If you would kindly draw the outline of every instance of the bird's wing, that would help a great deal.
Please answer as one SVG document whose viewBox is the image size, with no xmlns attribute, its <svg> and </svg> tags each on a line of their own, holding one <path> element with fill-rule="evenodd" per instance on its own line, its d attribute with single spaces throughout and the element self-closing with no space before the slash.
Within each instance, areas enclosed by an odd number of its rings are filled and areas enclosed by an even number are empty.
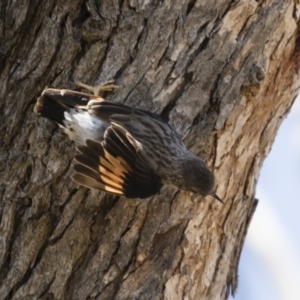
<svg viewBox="0 0 300 300">
<path fill-rule="evenodd" d="M 136 117 L 145 118 L 149 119 L 150 118 L 154 120 L 154 121 L 158 121 L 168 126 L 167 122 L 158 115 L 154 113 L 141 109 L 134 108 L 118 103 L 111 102 L 106 100 L 105 101 L 91 100 L 88 104 L 88 109 L 91 114 L 106 122 L 112 121 L 117 115 L 119 117 L 118 122 L 120 124 L 124 122 L 129 123 L 132 118 Z"/>
<path fill-rule="evenodd" d="M 131 133 L 128 138 L 132 137 L 143 144 L 148 144 L 152 141 L 155 136 L 170 138 L 175 138 L 175 141 L 181 140 L 175 130 L 170 127 L 168 123 L 156 114 L 146 111 L 139 109 L 133 108 L 120 104 L 104 101 L 93 104 L 95 101 L 90 101 L 88 108 L 89 113 L 102 121 L 107 122 L 105 123 L 115 124 L 114 127 L 118 126 Z M 132 140 L 133 145 L 134 144 L 134 140 Z"/>
<path fill-rule="evenodd" d="M 84 186 L 101 190 L 118 195 L 123 195 L 129 198 L 145 198 L 155 194 L 159 191 L 162 185 L 159 177 L 152 171 L 147 162 L 139 153 L 140 144 L 121 126 L 113 122 L 106 131 L 103 143 L 92 140 L 87 140 L 87 145 L 78 147 L 79 153 L 75 158 L 74 173 L 72 177 L 74 181 Z"/>
</svg>

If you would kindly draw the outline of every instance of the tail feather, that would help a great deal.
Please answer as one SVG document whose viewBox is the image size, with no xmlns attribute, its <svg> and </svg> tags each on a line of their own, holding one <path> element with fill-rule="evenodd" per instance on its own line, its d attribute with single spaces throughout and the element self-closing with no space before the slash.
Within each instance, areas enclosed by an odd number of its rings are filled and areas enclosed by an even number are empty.
<svg viewBox="0 0 300 300">
<path fill-rule="evenodd" d="M 65 119 L 64 114 L 64 113 L 68 108 L 60 102 L 58 102 L 53 99 L 52 99 L 46 95 L 42 94 L 38 99 L 36 104 L 34 107 L 34 112 L 41 116 L 49 119 L 63 126 L 63 120 Z"/>
<path fill-rule="evenodd" d="M 63 120 L 65 119 L 65 111 L 75 107 L 86 107 L 89 101 L 97 98 L 96 96 L 69 90 L 65 90 L 53 89 L 49 88 L 44 90 L 42 94 L 38 99 L 36 104 L 34 108 L 34 112 L 59 124 L 64 126 Z"/>
</svg>

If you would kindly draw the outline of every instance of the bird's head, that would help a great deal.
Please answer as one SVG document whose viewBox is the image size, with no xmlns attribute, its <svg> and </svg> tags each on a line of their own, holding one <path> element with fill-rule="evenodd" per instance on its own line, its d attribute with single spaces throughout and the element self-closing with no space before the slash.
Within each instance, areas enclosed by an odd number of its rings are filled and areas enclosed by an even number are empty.
<svg viewBox="0 0 300 300">
<path fill-rule="evenodd" d="M 184 187 L 181 188 L 190 191 L 201 194 L 203 196 L 211 195 L 212 196 L 219 201 L 223 203 L 223 201 L 214 193 L 216 183 L 215 182 L 215 178 L 214 174 L 210 171 L 204 162 L 200 158 L 193 156 L 184 160 L 182 166 Z"/>
</svg>

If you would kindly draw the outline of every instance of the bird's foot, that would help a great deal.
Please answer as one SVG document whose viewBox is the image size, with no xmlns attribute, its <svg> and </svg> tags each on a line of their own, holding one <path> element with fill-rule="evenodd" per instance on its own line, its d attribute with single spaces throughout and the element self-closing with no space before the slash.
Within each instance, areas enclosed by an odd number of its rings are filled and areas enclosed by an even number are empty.
<svg viewBox="0 0 300 300">
<path fill-rule="evenodd" d="M 92 92 L 95 96 L 99 96 L 101 93 L 109 91 L 109 92 L 119 88 L 121 87 L 117 85 L 112 84 L 114 83 L 114 80 L 108 80 L 110 81 L 103 82 L 96 86 L 92 86 L 85 84 L 81 82 L 76 82 L 76 86 L 77 85 L 82 88 L 86 89 Z"/>
</svg>

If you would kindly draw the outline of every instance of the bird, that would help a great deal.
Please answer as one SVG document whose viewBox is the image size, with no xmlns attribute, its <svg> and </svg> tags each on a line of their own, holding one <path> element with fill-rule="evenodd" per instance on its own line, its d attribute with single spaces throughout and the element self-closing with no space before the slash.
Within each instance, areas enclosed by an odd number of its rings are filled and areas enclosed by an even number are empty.
<svg viewBox="0 0 300 300">
<path fill-rule="evenodd" d="M 223 203 L 215 192 L 216 182 L 214 174 L 208 168 L 202 159 L 191 153 L 185 146 L 180 136 L 172 126 L 159 115 L 146 110 L 130 107 L 126 105 L 106 100 L 100 95 L 105 91 L 110 91 L 120 87 L 113 84 L 112 80 L 94 87 L 78 82 L 77 85 L 94 93 L 92 94 L 65 89 L 45 88 L 34 106 L 34 112 L 40 116 L 51 120 L 58 124 L 75 144 L 77 149 L 71 175 L 72 180 L 81 185 L 89 188 L 96 189 L 112 194 L 129 198 L 138 198 L 142 199 L 158 194 L 164 185 L 171 185 L 183 190 L 199 194 L 203 196 L 211 195 L 219 201 Z"/>
</svg>

